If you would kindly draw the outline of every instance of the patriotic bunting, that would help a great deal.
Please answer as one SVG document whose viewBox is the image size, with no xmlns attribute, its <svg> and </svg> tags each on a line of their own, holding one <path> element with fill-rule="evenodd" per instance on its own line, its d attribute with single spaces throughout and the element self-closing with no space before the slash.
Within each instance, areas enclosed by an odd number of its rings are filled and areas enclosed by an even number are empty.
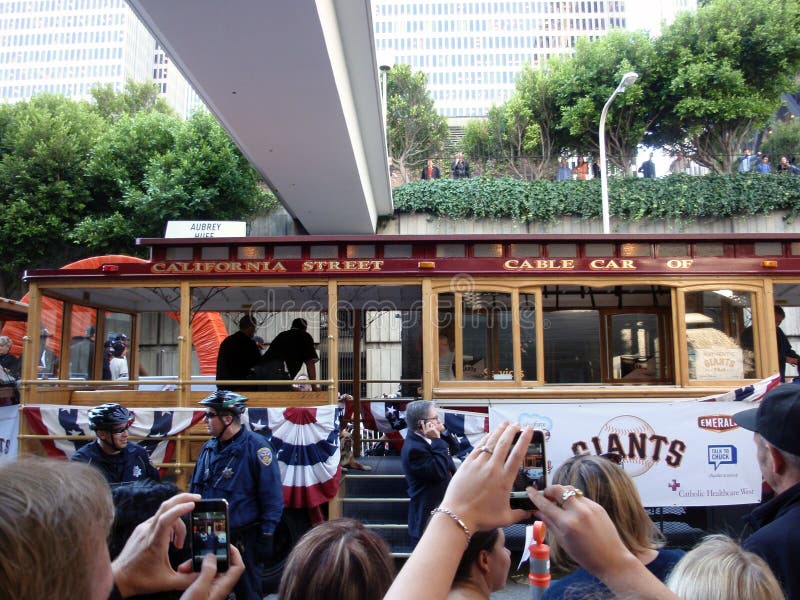
<svg viewBox="0 0 800 600">
<path fill-rule="evenodd" d="M 720 395 L 713 395 L 697 399 L 702 402 L 712 402 L 735 401 L 754 402 L 758 401 L 768 392 L 780 384 L 780 375 L 776 374 L 754 384 L 735 389 Z"/>
<path fill-rule="evenodd" d="M 405 420 L 405 410 L 408 400 L 387 399 L 383 401 L 362 402 L 362 424 L 364 428 L 386 434 L 388 438 L 404 438 L 407 432 L 407 424 Z M 488 431 L 488 414 L 484 412 L 440 409 L 446 429 L 458 436 L 462 447 L 457 456 L 462 457 L 469 453 L 473 447 Z M 352 414 L 352 403 L 348 402 L 346 408 L 346 414 Z"/>
<path fill-rule="evenodd" d="M 158 440 L 167 436 L 174 436 L 199 422 L 203 416 L 203 411 L 183 408 L 137 408 L 130 411 L 134 413 L 135 419 L 130 429 L 130 435 L 148 438 L 137 442 L 146 449 L 153 463 L 171 462 L 174 452 L 175 442 L 171 440 Z M 67 436 L 76 435 L 94 435 L 89 427 L 88 412 L 91 407 L 84 407 L 49 405 L 31 405 L 23 407 L 23 413 L 32 432 L 39 435 Z M 42 440 L 43 448 L 48 456 L 60 458 L 69 458 L 79 448 L 89 442 L 85 440 Z"/>
<path fill-rule="evenodd" d="M 339 414 L 337 406 L 323 406 L 314 408 L 248 408 L 242 418 L 243 426 L 267 436 L 275 448 L 282 478 L 285 506 L 295 508 L 312 508 L 330 500 L 336 495 L 340 479 L 338 434 L 339 430 Z M 146 449 L 155 463 L 168 463 L 173 459 L 175 441 L 157 439 L 181 433 L 202 420 L 205 411 L 190 409 L 134 408 L 135 420 L 131 427 L 131 435 L 148 438 L 136 442 Z M 88 419 L 88 407 L 45 405 L 31 405 L 23 408 L 23 413 L 33 434 L 58 436 L 79 435 L 92 435 Z M 48 457 L 69 458 L 78 448 L 89 442 L 85 440 L 42 440 L 42 445 Z"/>
<path fill-rule="evenodd" d="M 337 494 L 341 472 L 340 467 L 339 434 L 340 412 L 338 406 L 321 406 L 313 408 L 248 408 L 243 419 L 245 426 L 268 437 L 275 449 L 281 472 L 285 505 L 292 508 L 315 507 L 332 499 Z"/>
</svg>

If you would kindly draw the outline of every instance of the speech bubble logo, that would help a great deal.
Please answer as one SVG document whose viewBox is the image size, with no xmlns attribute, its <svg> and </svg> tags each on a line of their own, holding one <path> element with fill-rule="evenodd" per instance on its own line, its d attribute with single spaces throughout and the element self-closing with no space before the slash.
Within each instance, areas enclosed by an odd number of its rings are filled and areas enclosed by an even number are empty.
<svg viewBox="0 0 800 600">
<path fill-rule="evenodd" d="M 737 450 L 735 446 L 731 445 L 712 445 L 708 447 L 708 464 L 714 465 L 715 472 L 721 464 L 737 464 Z"/>
<path fill-rule="evenodd" d="M 553 422 L 551 418 L 546 416 L 534 413 L 523 413 L 518 416 L 518 421 L 522 427 L 529 426 L 535 429 L 544 430 L 542 431 L 549 432 L 553 430 Z"/>
</svg>

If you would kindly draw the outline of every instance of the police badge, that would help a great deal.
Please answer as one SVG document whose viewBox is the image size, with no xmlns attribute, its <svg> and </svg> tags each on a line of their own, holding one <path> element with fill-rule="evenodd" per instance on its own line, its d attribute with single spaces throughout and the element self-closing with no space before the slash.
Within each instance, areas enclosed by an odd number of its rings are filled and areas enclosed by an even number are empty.
<svg viewBox="0 0 800 600">
<path fill-rule="evenodd" d="M 271 449 L 267 447 L 258 448 L 257 455 L 261 463 L 265 466 L 269 466 L 272 462 L 273 458 Z"/>
</svg>

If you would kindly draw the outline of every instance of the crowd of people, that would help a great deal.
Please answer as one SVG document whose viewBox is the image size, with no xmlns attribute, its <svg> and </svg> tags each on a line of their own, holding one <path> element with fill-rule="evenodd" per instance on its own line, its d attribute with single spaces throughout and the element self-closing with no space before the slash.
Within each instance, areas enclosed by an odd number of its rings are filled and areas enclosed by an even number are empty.
<svg viewBox="0 0 800 600">
<path fill-rule="evenodd" d="M 409 490 L 409 533 L 415 545 L 409 558 L 397 574 L 387 545 L 377 534 L 353 519 L 335 519 L 315 526 L 301 539 L 288 557 L 278 595 L 280 599 L 485 599 L 504 586 L 511 562 L 502 528 L 533 516 L 546 523 L 554 573 L 562 575 L 545 591 L 544 599 L 632 597 L 696 600 L 800 598 L 800 575 L 796 558 L 800 549 L 800 425 L 800 385 L 786 383 L 767 393 L 757 406 L 734 414 L 736 424 L 753 432 L 759 470 L 775 495 L 747 516 L 750 531 L 741 544 L 723 535 L 712 535 L 689 552 L 670 548 L 643 508 L 637 489 L 616 454 L 572 456 L 556 470 L 546 490 L 527 489 L 534 511 L 511 508 L 508 495 L 532 436 L 532 429 L 505 422 L 481 440 L 456 469 L 452 456 L 459 450 L 458 439 L 447 431 L 433 402 L 416 400 L 405 408 L 409 431 L 401 459 Z M 135 414 L 119 404 L 105 404 L 89 410 L 89 423 L 97 438 L 76 452 L 69 463 L 27 456 L 0 464 L 0 534 L 6 545 L 0 568 L 0 586 L 6 598 L 127 598 L 153 594 L 152 598 L 227 598 L 232 591 L 237 599 L 261 599 L 261 567 L 270 559 L 283 506 L 282 483 L 274 449 L 266 438 L 245 428 L 240 420 L 248 398 L 232 390 L 218 390 L 200 401 L 211 438 L 200 451 L 187 494 L 160 479 L 145 450 L 127 439 Z M 184 518 L 200 498 L 225 498 L 230 506 L 229 566 L 219 573 L 214 555 L 207 556 L 198 572 L 193 572 L 184 544 L 188 537 Z M 306 334 L 304 326 L 290 335 Z"/>
<path fill-rule="evenodd" d="M 156 593 L 156 598 L 222 599 L 234 590 L 237 598 L 259 598 L 258 565 L 271 550 L 276 515 L 280 516 L 280 481 L 269 441 L 242 429 L 238 419 L 246 399 L 235 392 L 219 391 L 202 400 L 212 438 L 202 450 L 192 480 L 192 493 L 181 493 L 173 486 L 158 483 L 157 474 L 144 478 L 128 475 L 112 488 L 105 463 L 24 458 L 0 464 L 0 534 L 5 542 L 4 560 L 0 562 L 0 587 L 7 598 L 127 598 Z M 783 385 L 768 393 L 756 408 L 741 411 L 733 417 L 739 426 L 753 431 L 761 474 L 777 495 L 750 515 L 753 532 L 740 544 L 723 535 L 712 535 L 688 553 L 664 548 L 664 540 L 646 514 L 633 482 L 612 456 L 576 456 L 563 463 L 545 490 L 528 489 L 534 516 L 547 524 L 554 568 L 572 571 L 551 585 L 544 598 L 644 597 L 657 599 L 712 600 L 732 598 L 776 599 L 800 597 L 800 574 L 796 568 L 800 531 L 796 526 L 800 508 L 800 385 Z M 531 512 L 510 507 L 507 496 L 532 436 L 532 429 L 504 423 L 487 435 L 456 469 L 451 468 L 446 433 L 431 402 L 409 405 L 413 432 L 426 447 L 411 449 L 403 462 L 442 463 L 434 474 L 445 482 L 433 504 L 422 502 L 427 515 L 414 550 L 398 574 L 385 541 L 354 519 L 330 520 L 311 529 L 291 551 L 277 595 L 283 600 L 318 599 L 485 599 L 504 586 L 511 560 L 500 528 L 531 517 Z M 201 497 L 227 497 L 231 505 L 232 532 L 252 531 L 250 538 L 231 543 L 229 569 L 219 573 L 213 554 L 206 557 L 199 572 L 193 572 L 185 553 L 186 527 L 182 519 Z M 125 408 L 107 406 L 92 411 L 93 430 L 123 437 L 131 418 Z M 250 476 L 252 488 L 232 492 L 233 485 Z M 260 498 L 272 498 L 272 508 L 264 511 Z"/>
<path fill-rule="evenodd" d="M 754 155 L 749 148 L 745 148 L 735 162 L 738 173 L 781 173 L 795 175 L 800 175 L 800 168 L 796 165 L 793 157 L 781 156 L 777 165 L 773 168 L 769 157 L 759 152 Z M 555 181 L 596 179 L 600 177 L 600 166 L 596 157 L 592 159 L 591 165 L 583 156 L 578 156 L 572 166 L 568 165 L 567 158 L 561 156 L 554 177 Z M 692 162 L 682 151 L 678 151 L 670 163 L 668 169 L 669 174 L 684 174 L 692 172 Z M 635 165 L 631 164 L 631 173 L 645 178 L 655 178 L 657 174 L 653 152 L 637 169 Z M 463 157 L 463 153 L 459 153 L 451 164 L 451 178 L 456 179 L 469 177 L 469 163 Z M 422 169 L 420 180 L 440 179 L 440 168 L 434 164 L 434 159 L 428 159 L 426 166 Z"/>
</svg>

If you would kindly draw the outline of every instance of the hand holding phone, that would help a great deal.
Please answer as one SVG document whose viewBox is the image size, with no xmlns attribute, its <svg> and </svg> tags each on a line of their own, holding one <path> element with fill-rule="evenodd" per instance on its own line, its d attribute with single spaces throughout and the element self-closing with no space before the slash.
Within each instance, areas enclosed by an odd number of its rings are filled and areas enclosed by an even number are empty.
<svg viewBox="0 0 800 600">
<path fill-rule="evenodd" d="M 544 490 L 547 485 L 547 467 L 544 432 L 540 430 L 534 430 L 533 435 L 519 468 L 510 493 L 510 508 L 529 510 L 535 510 L 534 506 L 527 495 L 526 488 L 532 486 L 539 490 Z M 519 433 L 514 437 L 514 443 L 516 443 Z"/>
<path fill-rule="evenodd" d="M 217 559 L 217 572 L 227 572 L 230 562 L 230 546 L 228 518 L 228 502 L 224 499 L 209 499 L 196 502 L 194 510 L 190 514 L 190 527 L 193 571 L 200 572 L 205 554 L 214 554 Z"/>
</svg>

